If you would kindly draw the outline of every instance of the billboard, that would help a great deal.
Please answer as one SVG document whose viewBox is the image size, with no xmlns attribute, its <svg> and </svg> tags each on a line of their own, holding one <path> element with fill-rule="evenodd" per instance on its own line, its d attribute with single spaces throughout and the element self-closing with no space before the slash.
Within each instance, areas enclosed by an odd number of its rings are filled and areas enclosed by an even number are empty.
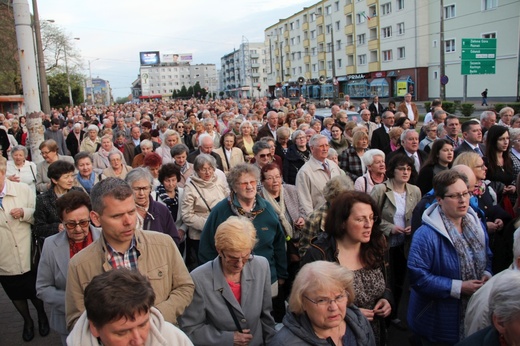
<svg viewBox="0 0 520 346">
<path fill-rule="evenodd" d="M 160 64 L 160 55 L 159 51 L 149 51 L 147 52 L 140 52 L 140 63 L 142 66 L 151 65 L 155 65 Z"/>
<path fill-rule="evenodd" d="M 190 53 L 182 53 L 180 54 L 174 53 L 170 54 L 162 54 L 162 60 L 160 60 L 164 63 L 188 63 L 192 62 L 192 54 Z"/>
</svg>

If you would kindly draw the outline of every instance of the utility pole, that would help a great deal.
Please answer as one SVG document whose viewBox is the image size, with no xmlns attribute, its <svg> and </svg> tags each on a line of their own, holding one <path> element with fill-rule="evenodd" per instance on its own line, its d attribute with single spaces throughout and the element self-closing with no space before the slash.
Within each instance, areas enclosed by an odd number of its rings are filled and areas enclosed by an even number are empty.
<svg viewBox="0 0 520 346">
<path fill-rule="evenodd" d="M 445 74 L 445 53 L 444 32 L 444 11 L 443 0 L 440 0 L 440 72 L 439 81 Z M 445 89 L 445 85 L 442 83 L 440 83 L 440 99 L 444 101 L 446 98 Z"/>
<path fill-rule="evenodd" d="M 44 159 L 40 156 L 39 146 L 43 139 L 44 130 L 40 114 L 40 97 L 38 88 L 38 84 L 32 28 L 28 0 L 13 0 L 13 10 L 20 63 L 21 74 L 24 98 L 25 114 L 27 117 L 28 139 L 27 144 L 30 149 L 33 162 L 38 163 Z"/>
<path fill-rule="evenodd" d="M 39 76 L 39 83 L 40 89 L 41 103 L 42 109 L 45 114 L 50 114 L 51 110 L 50 105 L 48 87 L 47 82 L 44 56 L 42 44 L 41 30 L 38 9 L 37 0 L 32 0 L 34 25 L 33 24 L 36 41 L 37 56 Z"/>
</svg>

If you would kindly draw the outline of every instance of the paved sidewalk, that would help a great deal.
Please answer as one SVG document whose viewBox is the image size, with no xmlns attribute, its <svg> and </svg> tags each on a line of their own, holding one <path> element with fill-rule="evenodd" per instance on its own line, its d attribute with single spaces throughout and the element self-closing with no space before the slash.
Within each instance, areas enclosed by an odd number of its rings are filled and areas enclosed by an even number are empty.
<svg viewBox="0 0 520 346">
<path fill-rule="evenodd" d="M 24 342 L 22 338 L 23 323 L 23 319 L 16 310 L 14 306 L 5 293 L 3 289 L 0 286 L 0 346 L 27 346 L 31 345 L 38 346 L 45 346 L 50 345 L 57 346 L 61 345 L 61 339 L 59 335 L 51 329 L 51 333 L 46 337 L 42 337 L 38 334 L 37 325 L 37 315 L 36 311 L 30 302 L 29 303 L 31 314 L 35 324 L 35 338 L 30 342 Z M 48 315 L 50 310 L 48 307 L 46 310 Z"/>
</svg>

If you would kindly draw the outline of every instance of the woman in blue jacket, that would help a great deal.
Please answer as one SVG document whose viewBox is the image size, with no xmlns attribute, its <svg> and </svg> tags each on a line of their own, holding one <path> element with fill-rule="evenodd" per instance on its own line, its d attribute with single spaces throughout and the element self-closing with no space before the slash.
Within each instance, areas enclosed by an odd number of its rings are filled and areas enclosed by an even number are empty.
<svg viewBox="0 0 520 346">
<path fill-rule="evenodd" d="M 423 344 L 438 343 L 449 345 L 455 344 L 463 337 L 464 316 L 469 298 L 475 292 L 491 277 L 491 253 L 489 249 L 487 235 L 477 215 L 468 205 L 471 194 L 466 176 L 451 170 L 438 173 L 434 178 L 433 185 L 437 202 L 425 210 L 422 218 L 423 224 L 414 234 L 408 260 L 411 291 L 408 313 L 408 323 L 411 330 L 421 338 Z"/>
</svg>

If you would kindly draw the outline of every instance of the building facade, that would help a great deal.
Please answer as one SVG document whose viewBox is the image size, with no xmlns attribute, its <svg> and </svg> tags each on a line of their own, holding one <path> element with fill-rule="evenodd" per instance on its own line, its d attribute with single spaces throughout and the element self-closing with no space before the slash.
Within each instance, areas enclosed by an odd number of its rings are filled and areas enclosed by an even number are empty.
<svg viewBox="0 0 520 346">
<path fill-rule="evenodd" d="M 267 83 L 271 92 L 280 87 L 305 86 L 330 83 L 335 85 L 337 97 L 347 94 L 354 98 L 368 98 L 376 95 L 387 98 L 403 97 L 408 91 L 417 99 L 439 98 L 440 86 L 439 66 L 440 62 L 440 0 L 426 1 L 394 0 L 322 0 L 264 29 L 267 60 Z M 495 89 L 497 93 L 506 96 L 515 96 L 518 91 L 518 71 L 520 2 L 516 0 L 444 0 L 444 11 L 447 17 L 444 21 L 446 73 L 449 77 L 446 93 L 447 98 L 460 98 L 463 89 L 460 62 L 460 43 L 462 38 L 497 36 L 497 79 L 508 78 L 508 82 Z M 490 79 L 490 75 L 467 77 L 476 82 L 468 90 L 468 96 L 478 95 L 487 86 L 492 94 L 493 88 L 483 82 Z"/>
<path fill-rule="evenodd" d="M 172 96 L 173 90 L 179 90 L 184 86 L 188 88 L 195 85 L 198 82 L 201 87 L 211 92 L 216 92 L 218 81 L 215 64 L 198 64 L 194 65 L 188 64 L 180 64 L 167 62 L 154 65 L 146 66 L 140 66 L 140 74 L 141 96 L 151 97 L 149 96 L 159 95 L 163 98 L 168 98 Z"/>
<path fill-rule="evenodd" d="M 251 43 L 244 39 L 239 48 L 225 55 L 221 58 L 220 83 L 220 90 L 224 92 L 225 96 L 239 97 L 255 97 L 264 96 L 267 91 L 267 82 L 265 50 L 265 46 L 263 42 Z"/>
</svg>

